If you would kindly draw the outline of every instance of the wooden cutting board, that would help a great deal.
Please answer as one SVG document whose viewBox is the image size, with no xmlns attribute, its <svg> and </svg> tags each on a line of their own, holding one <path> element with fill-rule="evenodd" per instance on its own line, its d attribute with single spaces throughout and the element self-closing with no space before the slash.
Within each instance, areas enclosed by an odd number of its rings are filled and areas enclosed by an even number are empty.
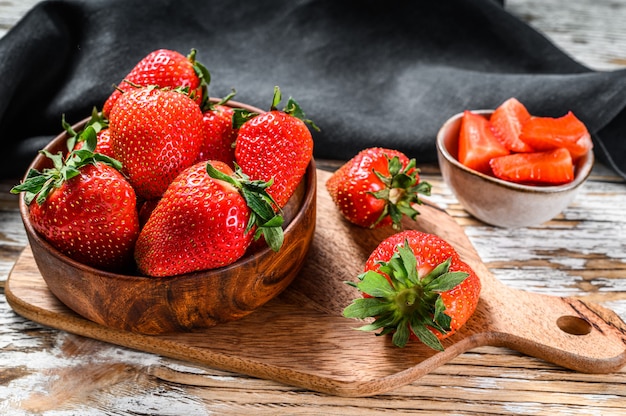
<svg viewBox="0 0 626 416">
<path fill-rule="evenodd" d="M 361 323 L 341 317 L 341 312 L 358 293 L 344 281 L 354 280 L 361 271 L 366 259 L 378 243 L 393 232 L 391 228 L 371 230 L 354 227 L 343 220 L 332 203 L 324 185 L 330 173 L 318 170 L 318 197 L 316 234 L 305 265 L 290 287 L 278 297 L 244 319 L 197 332 L 150 336 L 107 328 L 82 318 L 61 304 L 48 289 L 35 264 L 30 248 L 26 248 L 14 266 L 5 287 L 7 300 L 15 311 L 26 318 L 54 328 L 127 347 L 336 395 L 349 396 L 365 396 L 379 394 L 412 382 L 464 352 L 480 346 L 505 346 L 577 371 L 595 373 L 615 372 L 626 364 L 626 324 L 612 311 L 579 299 L 554 297 L 512 289 L 502 284 L 487 270 L 461 227 L 445 212 L 430 204 L 422 205 L 418 221 L 405 220 L 404 226 L 439 235 L 453 245 L 481 278 L 483 288 L 477 311 L 462 330 L 444 342 L 445 352 L 435 352 L 416 342 L 402 349 L 392 346 L 389 337 L 380 337 L 354 330 Z"/>
</svg>

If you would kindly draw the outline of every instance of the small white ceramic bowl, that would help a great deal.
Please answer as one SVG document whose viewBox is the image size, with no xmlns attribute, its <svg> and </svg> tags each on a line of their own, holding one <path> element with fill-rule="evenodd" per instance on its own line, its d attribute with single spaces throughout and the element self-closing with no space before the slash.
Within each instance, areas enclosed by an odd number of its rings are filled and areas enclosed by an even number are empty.
<svg viewBox="0 0 626 416">
<path fill-rule="evenodd" d="M 533 226 L 541 224 L 552 219 L 564 210 L 574 198 L 579 188 L 587 180 L 594 163 L 593 149 L 577 161 L 574 180 L 567 184 L 556 186 L 535 186 L 523 185 L 501 180 L 466 167 L 457 160 L 458 139 L 463 113 L 459 113 L 447 120 L 438 132 L 436 144 L 440 169 L 444 180 L 458 200 L 471 215 L 484 222 L 496 226 L 510 228 Z M 493 110 L 473 110 L 474 113 L 490 116 Z"/>
</svg>

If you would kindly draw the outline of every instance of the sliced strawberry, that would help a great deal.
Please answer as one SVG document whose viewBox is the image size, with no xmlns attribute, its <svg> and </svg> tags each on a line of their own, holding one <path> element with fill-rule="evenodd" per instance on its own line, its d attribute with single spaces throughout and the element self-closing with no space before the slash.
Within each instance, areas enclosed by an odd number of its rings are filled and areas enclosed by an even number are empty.
<svg viewBox="0 0 626 416">
<path fill-rule="evenodd" d="M 463 115 L 459 138 L 458 154 L 460 163 L 470 168 L 486 174 L 491 174 L 491 169 L 488 162 L 493 158 L 509 154 L 509 150 L 501 144 L 494 134 L 489 120 L 483 116 L 466 110 Z"/>
<path fill-rule="evenodd" d="M 593 146 L 590 134 L 585 125 L 570 111 L 564 116 L 559 118 L 545 117 L 533 117 L 523 125 L 520 136 L 520 139 L 538 151 L 549 150 L 564 146 L 570 153 L 574 161 L 588 152 Z"/>
<path fill-rule="evenodd" d="M 543 152 L 519 153 L 498 157 L 491 160 L 490 164 L 495 176 L 501 179 L 513 182 L 526 184 L 549 185 L 555 185 L 567 183 L 572 181 L 574 177 L 574 172 L 572 159 L 568 150 L 564 148 L 558 148 L 553 150 Z"/>
<path fill-rule="evenodd" d="M 523 104 L 515 98 L 510 98 L 500 105 L 493 113 L 490 118 L 496 136 L 506 148 L 513 152 L 531 152 L 535 150 L 519 138 L 523 124 L 530 120 L 531 115 Z"/>
</svg>

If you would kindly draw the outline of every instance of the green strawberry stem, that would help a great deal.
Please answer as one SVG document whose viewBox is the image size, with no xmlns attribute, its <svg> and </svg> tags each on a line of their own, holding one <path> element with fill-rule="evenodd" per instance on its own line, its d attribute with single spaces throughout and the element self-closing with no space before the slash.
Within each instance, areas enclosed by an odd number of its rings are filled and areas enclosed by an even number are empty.
<svg viewBox="0 0 626 416">
<path fill-rule="evenodd" d="M 440 264 L 425 276 L 418 276 L 416 258 L 406 239 L 404 245 L 399 247 L 389 261 L 380 263 L 380 273 L 372 270 L 366 272 L 358 276 L 359 283 L 345 282 L 357 288 L 368 296 L 354 300 L 343 312 L 344 317 L 358 319 L 375 318 L 373 322 L 357 329 L 364 331 L 382 330 L 378 335 L 393 333 L 392 340 L 393 344 L 399 347 L 405 347 L 412 331 L 425 345 L 442 352 L 443 347 L 439 339 L 429 328 L 433 328 L 443 334 L 450 330 L 451 318 L 445 313 L 446 309 L 440 294 L 457 286 L 467 278 L 468 272 L 449 272 L 450 258 Z"/>
<path fill-rule="evenodd" d="M 384 188 L 371 194 L 375 197 L 386 201 L 385 206 L 380 216 L 371 227 L 373 228 L 387 216 L 391 217 L 394 228 L 399 229 L 403 214 L 414 220 L 421 213 L 413 206 L 423 204 L 419 198 L 419 194 L 426 195 L 430 195 L 431 189 L 431 185 L 427 182 L 418 180 L 419 169 L 416 168 L 416 160 L 412 158 L 404 169 L 397 155 L 390 159 L 387 156 L 390 176 L 386 176 L 374 170 L 377 177 L 382 181 L 385 186 Z"/>
<path fill-rule="evenodd" d="M 272 181 L 266 182 L 259 180 L 250 180 L 249 177 L 242 172 L 239 166 L 235 165 L 235 171 L 232 176 L 218 170 L 207 161 L 207 172 L 211 178 L 227 182 L 237 188 L 245 200 L 251 212 L 246 231 L 250 231 L 253 227 L 257 227 L 254 237 L 257 241 L 262 235 L 272 250 L 278 251 L 283 244 L 284 238 L 282 227 L 284 220 L 282 216 L 282 212 L 274 200 L 267 192 L 267 188 L 272 185 Z"/>
<path fill-rule="evenodd" d="M 95 152 L 97 141 L 97 132 L 101 127 L 100 122 L 89 122 L 81 133 L 72 135 L 70 126 L 68 144 L 69 153 L 66 158 L 61 151 L 55 155 L 44 149 L 39 152 L 52 160 L 53 167 L 39 171 L 35 169 L 30 169 L 25 180 L 20 184 L 13 187 L 10 192 L 14 194 L 25 193 L 24 200 L 28 206 L 34 199 L 38 205 L 42 205 L 53 190 L 60 187 L 65 182 L 78 175 L 83 166 L 99 162 L 107 164 L 121 171 L 122 166 L 120 162 L 110 157 Z M 71 150 L 74 146 L 69 143 L 75 143 L 78 138 L 85 143 L 80 150 Z M 63 119 L 63 125 L 67 125 Z"/>
<path fill-rule="evenodd" d="M 286 105 L 282 111 L 301 120 L 317 131 L 320 131 L 319 127 L 310 119 L 307 119 L 305 113 L 297 102 L 290 96 Z M 259 114 L 255 112 L 251 112 L 243 109 L 235 109 L 233 117 L 233 128 L 238 129 L 246 122 Z M 270 111 L 279 111 L 278 106 L 283 97 L 279 87 L 275 85 L 272 102 L 270 107 Z"/>
<path fill-rule="evenodd" d="M 62 115 L 62 126 L 67 133 L 69 137 L 67 141 L 67 148 L 70 152 L 75 148 L 76 143 L 85 141 L 95 133 L 97 135 L 102 130 L 108 127 L 108 120 L 94 107 L 92 111 L 91 117 L 83 128 L 83 130 L 79 133 L 73 130 L 72 126 L 65 120 L 65 115 Z"/>
</svg>

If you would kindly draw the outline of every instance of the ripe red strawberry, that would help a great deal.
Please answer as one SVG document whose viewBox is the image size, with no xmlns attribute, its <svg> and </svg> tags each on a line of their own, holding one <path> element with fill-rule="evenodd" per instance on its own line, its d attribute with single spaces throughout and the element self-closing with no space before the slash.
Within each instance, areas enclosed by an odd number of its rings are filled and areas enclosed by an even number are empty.
<svg viewBox="0 0 626 416">
<path fill-rule="evenodd" d="M 510 153 L 508 149 L 502 145 L 493 132 L 491 124 L 488 119 L 481 115 L 466 110 L 463 115 L 459 137 L 458 154 L 458 161 L 471 169 L 487 174 L 491 174 L 489 160 L 495 157 L 502 156 Z"/>
<path fill-rule="evenodd" d="M 281 208 L 285 205 L 301 181 L 312 158 L 313 150 L 313 139 L 304 119 L 304 114 L 296 102 L 290 98 L 285 109 L 281 111 L 276 108 L 281 99 L 280 89 L 276 88 L 272 105 L 270 111 L 262 114 L 248 114 L 248 117 L 234 124 L 239 129 L 236 140 L 235 155 L 236 163 L 241 167 L 242 171 L 254 179 L 274 182 L 267 190 Z M 238 112 L 239 117 L 243 114 Z"/>
<path fill-rule="evenodd" d="M 234 94 L 234 93 L 222 99 L 219 103 L 213 104 L 207 101 L 203 107 L 203 118 L 205 137 L 203 146 L 201 148 L 198 161 L 218 160 L 224 162 L 233 168 L 235 159 L 235 143 L 237 135 L 237 131 L 233 126 L 234 108 L 224 105 Z"/>
<path fill-rule="evenodd" d="M 171 184 L 152 212 L 137 241 L 135 249 L 135 257 L 139 270 L 145 275 L 158 277 L 175 275 L 220 267 L 233 263 L 244 254 L 254 238 L 258 238 L 261 232 L 272 249 L 278 250 L 282 242 L 282 217 L 274 214 L 274 207 L 267 202 L 265 190 L 267 184 L 248 180 L 240 172 L 234 173 L 228 165 L 219 161 L 197 163 L 183 171 Z"/>
<path fill-rule="evenodd" d="M 170 183 L 181 171 L 190 166 L 196 161 L 201 147 L 204 141 L 202 114 L 199 106 L 187 96 L 174 90 L 146 87 L 140 87 L 122 94 L 110 113 L 110 127 L 115 158 L 122 162 L 124 170 L 138 195 L 146 199 L 159 198 Z"/>
<path fill-rule="evenodd" d="M 26 180 L 10 191 L 14 193 L 25 192 L 25 201 L 29 207 L 30 218 L 35 230 L 57 249 L 76 261 L 104 270 L 119 271 L 131 265 L 134 245 L 139 232 L 139 224 L 134 190 L 118 170 L 119 162 L 93 152 L 95 145 L 95 135 L 83 145 L 83 149 L 71 152 L 65 159 L 61 153 L 54 155 L 42 150 L 53 162 L 53 167 L 41 171 L 31 170 Z"/>
<path fill-rule="evenodd" d="M 531 115 L 523 104 L 515 98 L 510 98 L 500 105 L 492 114 L 490 118 L 491 123 L 496 136 L 505 147 L 513 152 L 531 152 L 535 149 L 520 139 L 521 128 L 523 124 L 530 120 Z"/>
<path fill-rule="evenodd" d="M 420 182 L 419 171 L 415 166 L 415 159 L 409 160 L 407 156 L 400 151 L 382 148 L 369 148 L 363 150 L 339 168 L 326 182 L 327 189 L 334 202 L 344 217 L 349 221 L 359 226 L 372 228 L 381 226 L 392 225 L 397 228 L 404 214 L 414 219 L 419 213 L 414 206 L 422 203 L 419 198 L 419 194 L 429 195 L 431 187 L 428 182 Z"/>
<path fill-rule="evenodd" d="M 396 346 L 404 347 L 410 338 L 417 338 L 433 349 L 444 350 L 440 340 L 449 337 L 465 324 L 474 312 L 478 303 L 481 289 L 480 279 L 468 265 L 461 260 L 455 250 L 445 241 L 437 236 L 414 230 L 408 230 L 391 236 L 380 243 L 367 260 L 363 274 L 359 275 L 359 283 L 349 283 L 362 291 L 364 297 L 353 301 L 344 311 L 345 317 L 362 319 L 375 317 L 373 322 L 358 329 L 369 331 L 382 330 L 381 334 L 393 333 L 392 341 Z"/>
<path fill-rule="evenodd" d="M 189 55 L 185 56 L 176 51 L 165 49 L 159 49 L 152 52 L 139 61 L 103 104 L 103 114 L 108 117 L 115 103 L 122 93 L 134 89 L 133 85 L 146 86 L 157 86 L 163 88 L 186 88 L 188 95 L 200 104 L 206 92 L 206 86 L 210 81 L 210 75 L 205 67 L 196 60 L 196 50 L 192 49 Z"/>
<path fill-rule="evenodd" d="M 592 140 L 589 132 L 584 124 L 570 111 L 564 116 L 558 118 L 546 117 L 533 117 L 523 125 L 520 136 L 521 141 L 522 140 L 538 151 L 551 150 L 560 147 L 565 147 L 570 153 L 574 161 L 587 153 L 593 146 Z"/>
<path fill-rule="evenodd" d="M 76 132 L 69 123 L 68 124 L 63 116 L 62 121 L 62 125 L 64 129 L 69 137 L 67 144 L 68 144 L 68 151 L 81 149 L 90 136 L 95 134 L 97 137 L 95 153 L 99 153 L 109 157 L 114 158 L 111 141 L 110 132 L 108 128 L 108 120 L 104 118 L 94 107 L 91 117 L 84 126 L 80 132 Z"/>
<path fill-rule="evenodd" d="M 564 148 L 556 148 L 558 149 L 543 152 L 521 153 L 513 154 L 492 159 L 490 163 L 492 169 L 495 176 L 501 179 L 517 183 L 537 185 L 558 185 L 570 182 L 574 179 L 574 171 L 572 159 L 570 153 Z"/>
</svg>

